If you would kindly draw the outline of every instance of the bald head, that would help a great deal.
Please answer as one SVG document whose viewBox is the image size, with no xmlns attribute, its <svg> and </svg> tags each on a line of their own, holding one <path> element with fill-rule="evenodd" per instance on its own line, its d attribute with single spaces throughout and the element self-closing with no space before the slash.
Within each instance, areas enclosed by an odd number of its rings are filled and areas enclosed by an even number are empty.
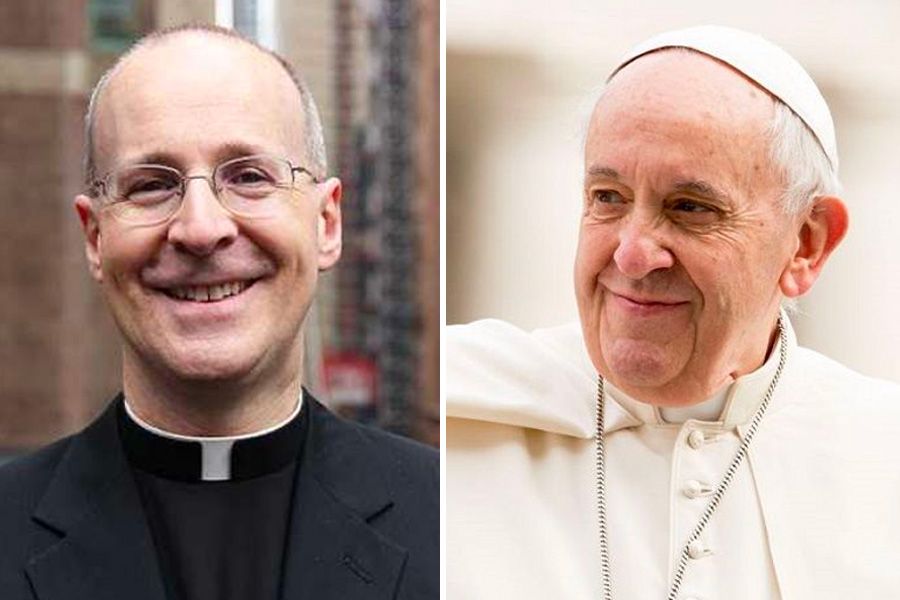
<svg viewBox="0 0 900 600">
<path fill-rule="evenodd" d="M 230 30 L 213 26 L 185 26 L 155 32 L 141 39 L 108 70 L 94 88 L 86 117 L 85 136 L 85 179 L 89 186 L 109 166 L 102 163 L 110 140 L 104 135 L 117 129 L 116 117 L 127 117 L 120 104 L 135 104 L 135 98 L 129 97 L 127 103 L 115 103 L 116 96 L 137 86 L 144 92 L 141 96 L 145 102 L 171 103 L 175 101 L 191 102 L 190 96 L 195 92 L 215 90 L 230 94 L 243 89 L 250 98 L 255 90 L 271 90 L 277 95 L 285 110 L 279 126 L 295 137 L 294 141 L 300 148 L 298 159 L 319 177 L 324 177 L 327 169 L 323 130 L 314 99 L 302 79 L 281 56 Z M 136 109 L 131 116 L 140 119 L 140 112 Z"/>
</svg>

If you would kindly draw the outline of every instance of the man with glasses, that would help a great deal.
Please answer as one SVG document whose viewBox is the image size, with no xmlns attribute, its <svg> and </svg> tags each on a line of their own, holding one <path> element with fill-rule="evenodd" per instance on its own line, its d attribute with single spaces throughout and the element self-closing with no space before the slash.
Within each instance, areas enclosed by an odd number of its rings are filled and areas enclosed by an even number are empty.
<svg viewBox="0 0 900 600">
<path fill-rule="evenodd" d="M 92 96 L 87 118 L 86 191 L 74 201 L 83 228 L 89 271 L 101 288 L 123 337 L 123 392 L 89 429 L 2 469 L 0 479 L 0 596 L 4 599 L 117 599 L 436 598 L 438 569 L 438 484 L 436 451 L 337 419 L 300 386 L 304 324 L 320 272 L 334 266 L 341 252 L 340 180 L 327 177 L 321 125 L 310 92 L 282 58 L 224 29 L 189 27 L 155 33 L 140 41 L 101 79 Z"/>
</svg>

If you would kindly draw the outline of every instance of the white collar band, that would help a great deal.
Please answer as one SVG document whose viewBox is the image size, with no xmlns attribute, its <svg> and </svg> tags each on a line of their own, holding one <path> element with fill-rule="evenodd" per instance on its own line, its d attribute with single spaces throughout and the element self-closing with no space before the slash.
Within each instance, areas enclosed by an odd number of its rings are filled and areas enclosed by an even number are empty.
<svg viewBox="0 0 900 600">
<path fill-rule="evenodd" d="M 226 481 L 232 479 L 232 452 L 236 443 L 251 440 L 262 438 L 281 429 L 295 420 L 302 409 L 303 399 L 301 394 L 296 406 L 288 417 L 272 426 L 259 431 L 233 436 L 188 436 L 167 431 L 151 424 L 142 419 L 134 412 L 126 398 L 123 403 L 127 418 L 146 432 L 163 439 L 177 442 L 197 444 L 200 450 L 200 481 Z"/>
</svg>

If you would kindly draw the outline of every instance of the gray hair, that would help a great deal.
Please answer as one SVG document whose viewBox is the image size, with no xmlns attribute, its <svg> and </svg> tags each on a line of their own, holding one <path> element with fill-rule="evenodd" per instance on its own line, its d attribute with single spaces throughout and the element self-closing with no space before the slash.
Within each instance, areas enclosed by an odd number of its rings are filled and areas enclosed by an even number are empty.
<svg viewBox="0 0 900 600">
<path fill-rule="evenodd" d="M 769 130 L 770 144 L 770 155 L 773 163 L 781 172 L 784 183 L 781 198 L 782 207 L 787 215 L 797 215 L 809 209 L 817 199 L 823 196 L 839 195 L 841 188 L 837 173 L 814 134 L 798 115 L 779 99 L 774 98 L 774 114 Z M 781 306 L 789 315 L 800 314 L 798 298 L 782 297 Z"/>
<path fill-rule="evenodd" d="M 212 25 L 200 24 L 191 24 L 172 27 L 153 32 L 141 38 L 116 60 L 112 67 L 105 72 L 92 91 L 85 119 L 84 174 L 86 184 L 91 187 L 98 176 L 94 159 L 95 146 L 93 136 L 93 132 L 97 116 L 98 101 L 110 80 L 130 56 L 140 49 L 174 35 L 185 33 L 196 33 L 221 36 L 249 45 L 276 60 L 293 82 L 301 98 L 301 107 L 305 132 L 305 143 L 306 159 L 312 172 L 318 177 L 324 177 L 327 171 L 327 160 L 322 123 L 313 96 L 304 80 L 283 56 L 232 30 Z"/>
<path fill-rule="evenodd" d="M 776 97 L 774 101 L 775 113 L 769 129 L 770 145 L 770 155 L 774 164 L 781 172 L 784 182 L 784 187 L 781 199 L 785 212 L 789 214 L 797 214 L 806 210 L 820 197 L 840 194 L 841 187 L 836 170 L 832 166 L 820 144 L 807 125 L 786 105 Z"/>
</svg>

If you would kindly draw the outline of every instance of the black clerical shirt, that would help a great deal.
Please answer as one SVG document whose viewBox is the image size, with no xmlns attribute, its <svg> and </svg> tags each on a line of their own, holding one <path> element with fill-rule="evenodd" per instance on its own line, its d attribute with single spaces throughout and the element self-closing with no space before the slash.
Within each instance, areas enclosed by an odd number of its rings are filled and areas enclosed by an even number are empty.
<svg viewBox="0 0 900 600">
<path fill-rule="evenodd" d="M 125 451 L 132 468 L 154 542 L 168 597 L 172 600 L 277 600 L 280 596 L 284 556 L 289 528 L 297 467 L 307 429 L 307 410 L 303 409 L 284 425 L 263 435 L 231 441 L 200 442 L 172 438 L 141 425 L 120 404 L 118 419 Z"/>
</svg>

